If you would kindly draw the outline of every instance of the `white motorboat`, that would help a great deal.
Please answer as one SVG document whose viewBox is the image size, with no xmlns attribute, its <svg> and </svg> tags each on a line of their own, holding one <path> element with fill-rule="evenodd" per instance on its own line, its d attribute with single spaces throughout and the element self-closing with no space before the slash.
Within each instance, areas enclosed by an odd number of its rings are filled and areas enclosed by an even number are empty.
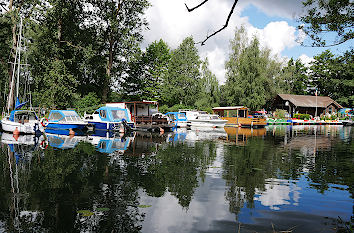
<svg viewBox="0 0 354 233">
<path fill-rule="evenodd" d="M 40 124 L 39 120 L 34 111 L 24 110 L 14 110 L 12 111 L 11 111 L 10 115 L 2 119 L 1 124 L 3 130 L 7 132 L 13 132 L 18 131 L 18 133 L 29 134 L 34 134 L 43 132 L 43 128 Z"/>
<path fill-rule="evenodd" d="M 178 112 L 185 113 L 188 120 L 187 122 L 187 126 L 206 127 L 211 127 L 215 128 L 220 127 L 218 128 L 223 128 L 227 122 L 227 120 L 225 120 L 221 119 L 218 115 L 208 114 L 208 113 L 204 111 L 190 110 L 181 110 Z"/>
</svg>

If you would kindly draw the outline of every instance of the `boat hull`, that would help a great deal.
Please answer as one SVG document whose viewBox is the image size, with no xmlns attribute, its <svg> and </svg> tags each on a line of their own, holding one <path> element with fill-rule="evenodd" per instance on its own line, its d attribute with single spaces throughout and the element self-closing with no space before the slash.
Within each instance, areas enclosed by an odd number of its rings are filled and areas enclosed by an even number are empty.
<svg viewBox="0 0 354 233">
<path fill-rule="evenodd" d="M 46 127 L 46 128 L 55 129 L 77 129 L 84 130 L 87 125 L 89 124 L 85 123 L 80 123 L 82 124 L 74 123 L 70 123 L 66 124 L 62 123 L 52 123 L 50 122 Z"/>
<path fill-rule="evenodd" d="M 32 121 L 25 123 L 14 122 L 6 119 L 3 119 L 1 122 L 2 130 L 4 131 L 13 133 L 16 129 L 17 127 L 18 132 L 24 134 L 36 134 L 41 132 L 39 122 L 35 121 Z"/>
<path fill-rule="evenodd" d="M 187 125 L 189 126 L 200 127 L 210 127 L 223 128 L 227 122 L 227 120 L 199 120 L 195 119 L 197 120 L 192 120 L 188 121 Z"/>
<path fill-rule="evenodd" d="M 187 121 L 174 121 L 174 122 L 176 126 L 176 127 L 180 128 L 184 128 L 188 126 L 187 123 Z"/>
<path fill-rule="evenodd" d="M 93 125 L 95 130 L 106 130 L 119 131 L 123 126 L 121 122 L 99 122 L 89 121 L 88 123 Z M 134 123 L 126 123 L 133 129 L 134 129 Z"/>
</svg>

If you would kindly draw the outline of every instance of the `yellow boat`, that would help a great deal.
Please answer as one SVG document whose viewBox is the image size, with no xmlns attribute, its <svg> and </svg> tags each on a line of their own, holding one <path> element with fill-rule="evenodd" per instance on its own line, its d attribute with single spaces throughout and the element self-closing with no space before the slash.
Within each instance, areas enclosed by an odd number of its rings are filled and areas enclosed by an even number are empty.
<svg viewBox="0 0 354 233">
<path fill-rule="evenodd" d="M 267 124 L 266 119 L 262 117 L 263 118 L 257 117 L 248 117 L 248 108 L 243 106 L 234 106 L 232 107 L 216 107 L 212 109 L 214 114 L 218 115 L 223 119 L 228 121 L 225 126 L 226 127 L 240 127 L 257 128 L 261 128 L 266 126 Z"/>
</svg>

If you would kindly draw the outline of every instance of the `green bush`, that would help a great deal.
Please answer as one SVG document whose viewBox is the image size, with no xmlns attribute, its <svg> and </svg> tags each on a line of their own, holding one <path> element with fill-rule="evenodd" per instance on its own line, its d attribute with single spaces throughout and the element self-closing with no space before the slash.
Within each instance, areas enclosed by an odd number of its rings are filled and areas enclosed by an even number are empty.
<svg viewBox="0 0 354 233">
<path fill-rule="evenodd" d="M 286 114 L 287 114 L 287 111 L 282 109 L 276 109 L 276 110 L 273 115 L 274 115 L 274 118 L 279 119 L 284 119 Z"/>
<path fill-rule="evenodd" d="M 164 114 L 168 112 L 169 112 L 169 107 L 166 105 L 161 105 L 163 106 L 159 106 L 159 112 L 164 113 Z"/>
<path fill-rule="evenodd" d="M 76 109 L 79 115 L 83 115 L 85 112 L 89 114 L 91 114 L 97 109 L 101 106 L 100 101 L 100 100 L 94 92 L 91 92 L 85 96 L 77 101 L 76 104 Z"/>
<path fill-rule="evenodd" d="M 309 120 L 310 119 L 310 115 L 308 114 L 303 114 L 297 113 L 299 114 L 294 114 L 294 118 L 304 120 Z"/>
</svg>

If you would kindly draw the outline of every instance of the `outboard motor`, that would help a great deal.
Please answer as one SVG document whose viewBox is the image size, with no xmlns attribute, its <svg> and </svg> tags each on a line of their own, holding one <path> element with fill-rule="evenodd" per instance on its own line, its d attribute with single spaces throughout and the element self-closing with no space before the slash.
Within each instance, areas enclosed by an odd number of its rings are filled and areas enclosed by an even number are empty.
<svg viewBox="0 0 354 233">
<path fill-rule="evenodd" d="M 129 131 L 133 130 L 132 129 L 127 123 L 127 122 L 123 117 L 122 122 L 122 123 L 126 132 Z"/>
</svg>

